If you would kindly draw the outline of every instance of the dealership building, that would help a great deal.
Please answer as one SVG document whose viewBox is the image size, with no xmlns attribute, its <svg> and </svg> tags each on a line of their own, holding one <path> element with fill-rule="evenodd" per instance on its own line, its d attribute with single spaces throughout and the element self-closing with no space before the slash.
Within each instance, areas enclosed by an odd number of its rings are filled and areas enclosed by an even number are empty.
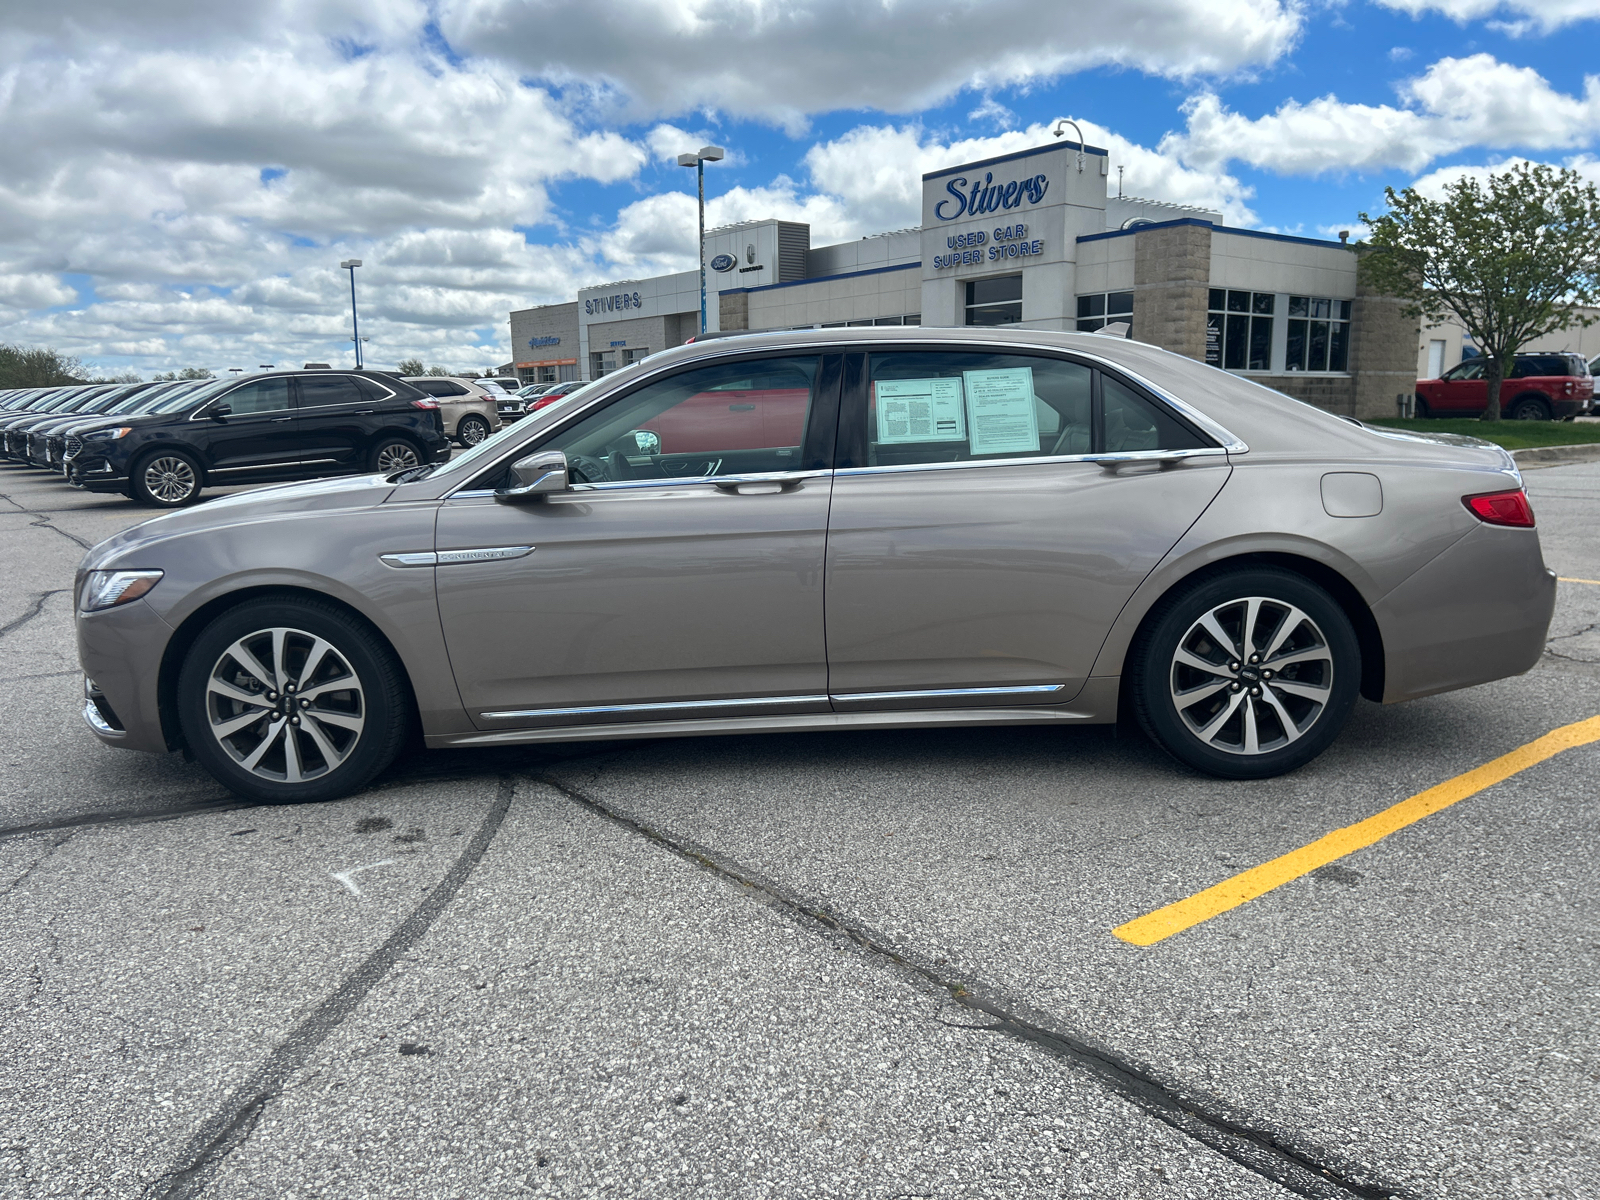
<svg viewBox="0 0 1600 1200">
<path fill-rule="evenodd" d="M 922 178 L 922 226 L 825 246 L 813 246 L 805 224 L 770 219 L 708 230 L 705 249 L 708 331 L 732 331 L 875 325 L 998 326 L 1122 334 L 1240 374 L 1336 413 L 1363 416 L 1394 415 L 1397 397 L 1413 392 L 1419 350 L 1417 321 L 1403 317 L 1399 301 L 1365 292 L 1357 279 L 1357 250 L 1340 240 L 1313 239 L 1227 227 L 1218 213 L 1159 201 L 1106 195 L 1110 166 L 1106 150 L 1065 141 L 929 173 Z M 527 381 L 593 379 L 694 336 L 700 324 L 700 273 L 692 271 L 583 289 L 575 301 L 510 313 L 515 369 Z"/>
</svg>

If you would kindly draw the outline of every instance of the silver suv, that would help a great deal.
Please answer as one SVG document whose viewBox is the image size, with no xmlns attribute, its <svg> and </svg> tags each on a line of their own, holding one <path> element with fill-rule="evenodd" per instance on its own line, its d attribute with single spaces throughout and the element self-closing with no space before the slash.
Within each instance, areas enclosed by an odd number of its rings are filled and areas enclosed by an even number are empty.
<svg viewBox="0 0 1600 1200">
<path fill-rule="evenodd" d="M 456 377 L 440 376 L 408 376 L 404 381 L 438 399 L 446 434 L 463 447 L 476 445 L 502 426 L 497 409 L 498 393 L 483 387 L 479 381 Z"/>
</svg>

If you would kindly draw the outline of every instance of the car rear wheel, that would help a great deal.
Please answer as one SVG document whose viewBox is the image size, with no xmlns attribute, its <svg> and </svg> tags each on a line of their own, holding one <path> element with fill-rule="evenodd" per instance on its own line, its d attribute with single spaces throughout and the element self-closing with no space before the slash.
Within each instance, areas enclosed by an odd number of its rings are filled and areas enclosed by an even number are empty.
<svg viewBox="0 0 1600 1200">
<path fill-rule="evenodd" d="M 198 461 L 180 450 L 156 451 L 136 462 L 130 478 L 130 495 L 137 503 L 160 508 L 178 508 L 193 502 L 200 494 L 202 473 Z"/>
<path fill-rule="evenodd" d="M 463 445 L 468 447 L 476 445 L 489 436 L 490 431 L 488 423 L 481 415 L 470 414 L 462 418 L 458 425 L 457 434 L 458 438 Z"/>
<path fill-rule="evenodd" d="M 310 600 L 267 600 L 244 603 L 213 620 L 190 647 L 180 671 L 177 694 L 180 722 L 187 745 L 199 762 L 220 782 L 236 794 L 267 803 L 296 803 L 330 799 L 360 789 L 396 757 L 407 725 L 408 701 L 402 673 L 391 652 L 371 630 L 334 606 Z"/>
<path fill-rule="evenodd" d="M 1175 758 L 1205 773 L 1232 779 L 1266 778 L 1294 770 L 1326 750 L 1341 730 L 1360 690 L 1361 656 L 1355 633 L 1345 612 L 1324 590 L 1299 575 L 1274 568 L 1252 568 L 1211 577 L 1168 597 L 1154 611 L 1129 663 L 1134 710 L 1145 731 Z"/>
<path fill-rule="evenodd" d="M 386 438 L 374 447 L 369 457 L 370 469 L 375 472 L 387 474 L 421 465 L 421 458 L 416 446 L 404 438 Z"/>
<path fill-rule="evenodd" d="M 1509 415 L 1511 419 L 1528 421 L 1549 420 L 1552 415 L 1548 403 L 1540 397 L 1526 396 L 1517 399 L 1510 408 Z"/>
</svg>

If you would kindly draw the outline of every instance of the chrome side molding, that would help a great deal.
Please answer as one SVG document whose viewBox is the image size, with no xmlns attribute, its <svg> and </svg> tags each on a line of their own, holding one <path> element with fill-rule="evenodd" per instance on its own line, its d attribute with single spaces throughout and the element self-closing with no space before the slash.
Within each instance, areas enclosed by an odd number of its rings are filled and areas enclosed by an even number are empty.
<svg viewBox="0 0 1600 1200">
<path fill-rule="evenodd" d="M 513 559 L 523 557 L 533 552 L 537 547 L 526 545 L 453 550 L 434 552 L 396 552 L 380 554 L 379 558 L 387 565 L 395 568 L 451 565 Z"/>
<path fill-rule="evenodd" d="M 480 712 L 478 717 L 485 720 L 505 720 L 604 714 L 652 713 L 782 705 L 933 699 L 994 696 L 1041 697 L 1064 691 L 1065 684 L 966 688 L 771 697 L 754 697 L 731 699 L 492 711 Z"/>
</svg>

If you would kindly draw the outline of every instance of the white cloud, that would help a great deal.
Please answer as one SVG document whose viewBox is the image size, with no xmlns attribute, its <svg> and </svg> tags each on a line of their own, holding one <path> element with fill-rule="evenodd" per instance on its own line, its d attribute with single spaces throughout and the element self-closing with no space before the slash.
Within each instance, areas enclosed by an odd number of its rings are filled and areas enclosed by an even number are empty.
<svg viewBox="0 0 1600 1200">
<path fill-rule="evenodd" d="M 1566 25 L 1600 17 L 1600 0 L 1377 0 L 1383 6 L 1419 17 L 1432 11 L 1463 23 L 1503 13 L 1513 16 L 1513 20 L 1496 22 L 1496 26 L 1515 35 L 1531 32 L 1546 33 Z"/>
<path fill-rule="evenodd" d="M 1581 98 L 1558 93 L 1535 69 L 1504 64 L 1486 53 L 1441 60 L 1399 89 L 1405 106 L 1348 104 L 1331 95 L 1307 102 L 1287 101 L 1274 113 L 1253 119 L 1228 111 L 1214 93 L 1202 92 L 1186 103 L 1187 130 L 1163 139 L 1162 150 L 1196 166 L 1237 161 L 1288 175 L 1387 168 L 1419 170 L 1438 157 L 1471 147 L 1549 149 L 1574 148 L 1590 142 L 1600 130 L 1600 79 L 1588 76 Z"/>
<path fill-rule="evenodd" d="M 984 89 L 1033 84 L 1088 67 L 1114 65 L 1177 78 L 1233 73 L 1274 63 L 1294 45 L 1302 25 L 1301 5 L 1289 0 L 992 0 L 980 7 L 969 0 L 864 3 L 859 0 L 622 0 L 579 6 L 559 0 L 441 0 L 438 21 L 453 45 L 511 61 L 538 77 L 602 88 L 637 115 L 712 108 L 774 120 L 797 132 L 811 113 L 853 108 L 912 113 L 947 99 L 965 87 Z"/>
</svg>

